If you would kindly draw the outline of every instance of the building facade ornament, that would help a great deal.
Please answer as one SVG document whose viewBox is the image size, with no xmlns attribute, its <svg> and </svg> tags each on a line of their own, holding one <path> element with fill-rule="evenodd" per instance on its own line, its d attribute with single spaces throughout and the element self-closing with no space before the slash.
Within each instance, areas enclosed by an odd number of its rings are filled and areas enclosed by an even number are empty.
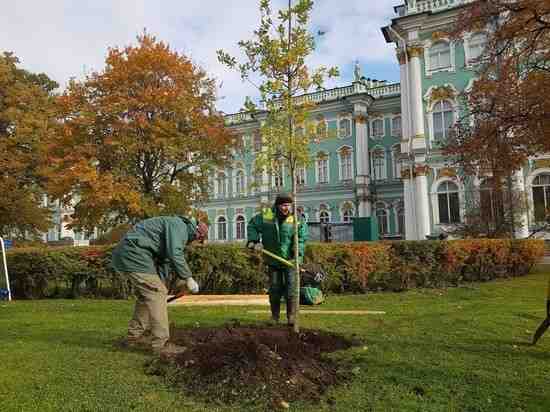
<svg viewBox="0 0 550 412">
<path fill-rule="evenodd" d="M 428 175 L 430 171 L 430 167 L 427 165 L 416 165 L 414 170 L 415 176 L 424 176 Z"/>
<path fill-rule="evenodd" d="M 424 52 L 424 48 L 420 46 L 413 46 L 407 48 L 408 55 L 411 59 L 416 57 L 420 58 L 422 57 Z"/>
<path fill-rule="evenodd" d="M 396 56 L 398 61 L 400 65 L 405 65 L 406 63 L 406 56 L 405 52 L 401 49 L 397 49 L 396 52 Z"/>
</svg>

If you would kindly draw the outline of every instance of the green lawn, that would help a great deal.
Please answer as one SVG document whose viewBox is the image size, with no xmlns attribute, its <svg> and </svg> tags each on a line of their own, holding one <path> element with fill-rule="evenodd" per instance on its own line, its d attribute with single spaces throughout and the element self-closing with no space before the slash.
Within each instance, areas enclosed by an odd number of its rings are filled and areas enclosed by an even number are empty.
<svg viewBox="0 0 550 412">
<path fill-rule="evenodd" d="M 521 279 L 506 280 L 446 290 L 421 290 L 398 294 L 382 293 L 357 296 L 329 296 L 327 303 L 317 309 L 365 309 L 387 311 L 386 315 L 349 316 L 335 315 L 307 315 L 302 318 L 305 327 L 359 335 L 366 344 L 332 356 L 336 359 L 353 360 L 356 378 L 345 386 L 333 389 L 320 405 L 292 404 L 291 411 L 550 411 L 550 331 L 535 348 L 527 345 L 534 331 L 545 315 L 546 284 L 550 270 L 544 270 Z M 145 354 L 123 351 L 113 346 L 113 340 L 124 335 L 126 324 L 132 312 L 132 302 L 100 300 L 44 300 L 42 301 L 0 302 L 0 411 L 241 411 L 238 405 L 231 408 L 210 407 L 185 397 L 163 383 L 161 378 L 144 375 Z M 170 308 L 171 320 L 180 325 L 218 325 L 237 318 L 243 323 L 262 321 L 266 316 L 246 313 L 252 308 L 222 307 L 180 307 Z"/>
</svg>

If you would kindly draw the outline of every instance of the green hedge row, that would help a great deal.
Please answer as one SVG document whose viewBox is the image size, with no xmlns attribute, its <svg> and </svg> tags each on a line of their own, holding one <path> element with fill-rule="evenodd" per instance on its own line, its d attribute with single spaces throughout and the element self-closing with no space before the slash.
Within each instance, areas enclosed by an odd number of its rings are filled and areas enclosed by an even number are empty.
<svg viewBox="0 0 550 412">
<path fill-rule="evenodd" d="M 404 290 L 416 287 L 436 287 L 457 285 L 466 281 L 483 281 L 501 277 L 525 275 L 544 253 L 544 243 L 538 240 L 483 240 L 371 242 L 333 243 L 309 243 L 306 250 L 306 262 L 316 262 L 324 267 L 328 275 L 323 287 L 327 291 L 338 293 L 345 292 L 364 292 L 368 290 Z M 125 298 L 132 294 L 131 286 L 125 276 L 114 273 L 109 266 L 112 246 L 83 247 L 33 248 L 15 249 L 8 252 L 8 266 L 13 293 L 16 298 L 73 297 L 83 296 Z M 212 244 L 187 249 L 189 264 L 204 293 L 257 293 L 265 290 L 267 275 L 261 256 L 244 248 L 241 244 Z"/>
</svg>

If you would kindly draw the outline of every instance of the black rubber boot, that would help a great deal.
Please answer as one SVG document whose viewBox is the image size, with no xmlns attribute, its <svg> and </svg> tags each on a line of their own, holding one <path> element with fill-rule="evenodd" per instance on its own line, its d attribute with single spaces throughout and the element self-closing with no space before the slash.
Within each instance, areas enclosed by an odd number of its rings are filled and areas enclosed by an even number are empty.
<svg viewBox="0 0 550 412">
<path fill-rule="evenodd" d="M 294 326 L 295 320 L 294 304 L 294 300 L 293 298 L 289 298 L 286 302 L 286 306 L 287 322 L 288 326 L 290 327 Z"/>
<path fill-rule="evenodd" d="M 278 323 L 280 318 L 280 314 L 281 302 L 280 296 L 278 299 L 270 297 L 270 301 L 271 317 L 271 321 L 275 323 Z"/>
</svg>

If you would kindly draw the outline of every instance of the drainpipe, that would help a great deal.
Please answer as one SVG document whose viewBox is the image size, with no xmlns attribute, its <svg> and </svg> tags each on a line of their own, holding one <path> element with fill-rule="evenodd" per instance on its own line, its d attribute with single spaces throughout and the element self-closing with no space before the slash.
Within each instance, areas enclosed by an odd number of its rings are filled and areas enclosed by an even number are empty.
<svg viewBox="0 0 550 412">
<path fill-rule="evenodd" d="M 419 228 L 416 213 L 416 200 L 413 196 L 413 189 L 414 179 L 413 177 L 415 158 L 413 151 L 411 106 L 410 80 L 409 73 L 409 64 L 406 40 L 390 26 L 388 26 L 389 30 L 395 35 L 402 44 L 403 49 L 405 56 L 405 66 L 406 84 L 408 89 L 407 96 L 408 103 L 406 108 L 407 112 L 407 121 L 409 129 L 408 143 L 409 149 L 409 155 L 410 191 L 411 191 L 409 195 L 412 197 L 411 206 L 412 214 L 416 231 L 416 236 L 419 237 Z"/>
</svg>

